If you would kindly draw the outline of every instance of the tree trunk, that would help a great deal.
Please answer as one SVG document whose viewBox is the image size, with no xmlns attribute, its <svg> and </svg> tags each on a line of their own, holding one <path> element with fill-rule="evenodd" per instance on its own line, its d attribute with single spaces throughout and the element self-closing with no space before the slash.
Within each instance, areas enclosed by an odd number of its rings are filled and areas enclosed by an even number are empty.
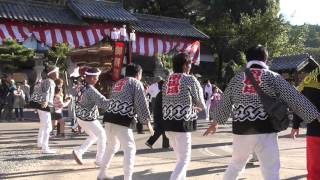
<svg viewBox="0 0 320 180">
<path fill-rule="evenodd" d="M 217 77 L 217 81 L 218 83 L 222 83 L 223 78 L 222 75 L 222 71 L 224 59 L 223 56 L 224 58 L 223 52 L 224 54 L 224 47 L 222 47 L 218 49 L 218 62 Z"/>
</svg>

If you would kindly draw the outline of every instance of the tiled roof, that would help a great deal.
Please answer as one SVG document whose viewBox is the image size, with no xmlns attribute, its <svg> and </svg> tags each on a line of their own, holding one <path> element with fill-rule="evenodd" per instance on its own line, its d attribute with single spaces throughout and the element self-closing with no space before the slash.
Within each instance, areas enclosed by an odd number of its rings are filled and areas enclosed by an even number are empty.
<svg viewBox="0 0 320 180">
<path fill-rule="evenodd" d="M 274 58 L 273 59 L 271 63 L 270 69 L 274 71 L 290 71 L 294 70 L 299 71 L 309 64 L 309 55 L 307 54 L 297 54 L 299 55 L 286 56 L 282 56 Z"/>
<path fill-rule="evenodd" d="M 79 25 L 82 23 L 71 11 L 66 8 L 58 6 L 48 5 L 36 3 L 25 1 L 16 1 L 0 0 L 0 18 L 3 19 L 19 20 L 26 21 L 46 23 L 62 24 Z"/>
<path fill-rule="evenodd" d="M 120 22 L 125 22 L 136 21 L 137 19 L 130 13 L 124 9 L 120 3 L 109 2 L 101 0 L 69 0 L 68 5 L 78 16 L 82 18 L 95 19 L 99 19 L 107 21 Z"/>
<path fill-rule="evenodd" d="M 169 35 L 175 36 L 190 37 L 195 38 L 208 39 L 208 36 L 194 27 L 189 23 L 189 21 L 182 19 L 151 15 L 143 14 L 134 14 L 134 16 L 138 18 L 138 21 L 132 24 L 132 28 L 138 32 L 150 33 L 154 34 Z"/>
</svg>

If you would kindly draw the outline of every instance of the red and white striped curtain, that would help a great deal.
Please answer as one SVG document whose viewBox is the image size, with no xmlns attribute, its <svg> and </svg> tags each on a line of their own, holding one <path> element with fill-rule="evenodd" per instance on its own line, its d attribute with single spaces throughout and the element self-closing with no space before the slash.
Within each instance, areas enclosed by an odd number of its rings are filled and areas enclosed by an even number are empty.
<svg viewBox="0 0 320 180">
<path fill-rule="evenodd" d="M 111 26 L 105 25 L 100 25 L 102 26 L 76 27 L 65 27 L 63 28 L 51 26 L 45 27 L 40 27 L 36 28 L 33 30 L 33 34 L 38 41 L 43 42 L 49 47 L 53 47 L 57 44 L 61 43 L 65 43 L 69 44 L 72 48 L 87 47 L 91 46 L 96 44 L 105 38 L 110 36 Z"/>
<path fill-rule="evenodd" d="M 5 39 L 13 39 L 18 41 L 19 42 L 23 42 L 29 38 L 31 35 L 32 37 L 32 32 L 31 32 L 29 27 L 20 23 L 0 23 L 0 44 L 2 44 Z"/>
<path fill-rule="evenodd" d="M 113 26 L 106 24 L 101 25 L 79 26 L 39 25 L 29 25 L 24 23 L 4 21 L 5 22 L 0 22 L 0 46 L 5 39 L 14 39 L 22 43 L 32 36 L 34 36 L 36 40 L 50 47 L 54 47 L 56 44 L 63 43 L 67 43 L 73 48 L 88 47 L 96 44 L 105 38 L 110 36 Z M 176 39 L 167 37 L 169 36 L 149 35 L 139 34 L 138 33 L 136 38 L 136 41 L 132 43 L 131 52 L 139 55 L 148 56 L 156 56 L 169 53 L 173 51 L 187 53 L 194 64 L 197 65 L 200 63 L 200 42 L 196 40 L 178 38 Z"/>
<path fill-rule="evenodd" d="M 31 25 L 19 23 L 9 22 L 0 23 L 0 45 L 6 39 L 13 39 L 19 42 L 23 42 L 29 38 L 29 37 L 33 36 L 40 42 L 50 47 L 54 47 L 57 44 L 61 43 L 65 43 L 69 44 L 72 48 L 88 47 L 96 44 L 108 36 L 110 36 L 110 34 L 112 27 L 111 25 L 103 25 L 81 26 L 62 26 L 48 25 L 44 26 L 36 25 Z"/>
<path fill-rule="evenodd" d="M 138 35 L 137 36 L 136 41 L 132 43 L 132 53 L 136 53 L 137 55 L 148 56 L 156 56 L 164 54 L 167 54 L 173 51 L 179 52 L 183 52 L 187 53 L 192 61 L 195 65 L 199 65 L 200 61 L 200 42 L 195 40 L 183 39 L 171 39 L 163 37 L 157 36 L 144 36 L 140 34 Z"/>
</svg>

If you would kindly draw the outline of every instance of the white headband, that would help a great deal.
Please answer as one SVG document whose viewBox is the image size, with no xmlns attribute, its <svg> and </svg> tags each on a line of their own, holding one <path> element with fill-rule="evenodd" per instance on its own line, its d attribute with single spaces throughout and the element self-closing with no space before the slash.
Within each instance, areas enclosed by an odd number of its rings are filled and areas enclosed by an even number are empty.
<svg viewBox="0 0 320 180">
<path fill-rule="evenodd" d="M 51 74 L 59 71 L 59 68 L 57 67 L 55 68 L 46 74 L 49 75 Z"/>
<path fill-rule="evenodd" d="M 250 60 L 247 64 L 247 66 L 245 67 L 249 68 L 253 65 L 258 65 L 266 69 L 269 69 L 269 67 L 265 62 L 257 60 Z"/>
<path fill-rule="evenodd" d="M 95 72 L 96 73 L 88 72 L 86 70 L 85 75 L 92 76 L 97 76 L 101 74 L 101 71 Z"/>
</svg>

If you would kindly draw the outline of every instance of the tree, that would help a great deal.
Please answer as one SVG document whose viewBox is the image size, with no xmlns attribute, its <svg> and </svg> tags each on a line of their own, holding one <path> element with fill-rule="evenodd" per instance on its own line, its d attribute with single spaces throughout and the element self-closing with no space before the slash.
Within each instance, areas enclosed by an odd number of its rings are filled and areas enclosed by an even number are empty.
<svg viewBox="0 0 320 180">
<path fill-rule="evenodd" d="M 210 36 L 210 40 L 202 43 L 207 43 L 218 56 L 217 63 L 217 81 L 223 81 L 222 72 L 223 64 L 230 61 L 234 61 L 237 66 L 242 66 L 244 63 L 242 54 L 248 47 L 258 44 L 266 45 L 270 52 L 270 56 L 276 56 L 293 54 L 302 52 L 304 49 L 304 44 L 306 32 L 306 27 L 294 28 L 279 15 L 280 5 L 279 0 L 199 0 L 192 0 L 188 1 L 184 0 L 169 1 L 165 0 L 126 0 L 125 3 L 127 9 L 133 12 L 137 12 L 151 14 L 189 19 L 192 24 L 205 33 Z M 225 82 L 228 82 L 225 77 Z"/>
<path fill-rule="evenodd" d="M 269 51 L 269 54 L 271 57 L 283 55 L 287 55 L 304 52 L 304 43 L 306 31 L 304 27 L 293 29 L 281 16 L 279 17 L 273 15 L 273 12 L 269 11 L 263 14 L 259 10 L 254 16 L 250 16 L 242 13 L 240 23 L 238 27 L 238 39 L 235 41 L 234 46 L 241 51 L 244 51 L 250 47 L 259 44 L 261 44 L 267 47 Z"/>
<path fill-rule="evenodd" d="M 279 0 L 262 0 L 258 1 L 252 0 L 245 0 L 241 1 L 231 0 L 199 0 L 200 5 L 197 11 L 198 13 L 194 23 L 199 29 L 203 31 L 211 37 L 209 43 L 213 49 L 214 52 L 218 54 L 217 77 L 218 81 L 223 81 L 228 82 L 228 77 L 223 80 L 222 73 L 223 63 L 226 62 L 232 61 L 239 66 L 243 65 L 245 62 L 243 61 L 242 54 L 246 49 L 254 44 L 266 44 L 260 40 L 265 36 L 262 34 L 271 34 L 276 31 L 267 32 L 272 30 L 270 27 L 265 30 L 264 28 L 271 24 L 276 20 L 279 9 Z M 268 20 L 268 24 L 265 24 L 265 26 L 261 27 L 262 17 Z"/>
<path fill-rule="evenodd" d="M 130 11 L 133 12 L 137 13 L 141 13 L 157 15 L 173 17 L 180 18 L 184 18 L 189 19 L 190 14 L 194 6 L 193 3 L 198 1 L 196 0 L 176 0 L 172 1 L 164 0 L 125 0 L 124 3 L 124 7 Z"/>
<path fill-rule="evenodd" d="M 237 61 L 238 60 L 234 57 L 237 57 L 238 51 L 232 48 L 231 43 L 232 45 L 232 41 L 236 36 L 237 32 L 236 27 L 237 27 L 235 23 L 233 23 L 231 18 L 227 13 L 225 16 L 221 17 L 215 21 L 214 22 L 210 22 L 208 25 L 201 23 L 198 24 L 198 27 L 203 30 L 206 34 L 210 36 L 210 40 L 207 42 L 213 50 L 213 52 L 216 52 L 218 56 L 217 61 L 216 71 L 217 73 L 217 78 L 216 78 L 218 82 L 222 81 L 222 76 L 223 62 L 227 62 L 231 60 Z"/>
<path fill-rule="evenodd" d="M 307 33 L 305 45 L 307 47 L 316 48 L 320 47 L 320 26 L 318 25 L 305 25 L 308 31 Z M 295 26 L 294 28 L 299 28 L 299 26 Z"/>
<path fill-rule="evenodd" d="M 67 54 L 70 52 L 71 48 L 70 46 L 64 43 L 62 44 L 57 44 L 54 48 L 49 50 L 45 55 L 48 59 L 49 64 L 51 65 L 55 65 L 59 67 L 61 71 L 66 71 L 68 67 L 67 66 Z"/>
<path fill-rule="evenodd" d="M 306 50 L 306 46 L 305 45 L 307 36 L 308 28 L 306 25 L 298 26 L 297 27 L 293 26 L 290 25 L 289 37 L 289 41 L 288 44 L 290 45 L 288 49 L 286 50 L 288 50 L 287 54 L 291 55 L 292 54 L 302 53 Z"/>
<path fill-rule="evenodd" d="M 320 48 L 308 48 L 307 47 L 306 52 L 312 56 L 316 61 L 317 59 L 319 63 L 320 55 Z"/>
<path fill-rule="evenodd" d="M 226 0 L 227 8 L 230 9 L 231 14 L 234 22 L 239 23 L 241 19 L 241 15 L 243 14 L 247 14 L 249 16 L 254 16 L 257 11 L 259 11 L 264 14 L 264 13 L 268 12 L 272 11 L 270 12 L 278 13 L 280 9 L 280 4 L 279 0 L 241 0 L 241 2 L 240 2 L 236 0 Z"/>
<path fill-rule="evenodd" d="M 25 47 L 14 40 L 8 40 L 8 39 L 4 41 L 2 46 L 0 46 L 0 62 L 3 70 L 7 72 L 11 72 L 15 71 L 20 68 L 26 68 L 31 67 L 34 65 L 33 58 L 35 54 L 34 50 Z"/>
<path fill-rule="evenodd" d="M 223 0 L 207 1 L 203 0 L 206 4 L 208 10 L 204 12 L 205 18 L 196 22 L 197 27 L 202 30 L 210 36 L 210 42 L 214 50 L 218 55 L 218 69 L 217 73 L 218 81 L 222 81 L 222 70 L 224 62 L 234 61 L 234 63 L 238 66 L 245 64 L 242 54 L 250 47 L 259 44 L 265 45 L 268 49 L 271 57 L 285 55 L 300 53 L 304 51 L 304 44 L 306 32 L 306 27 L 293 28 L 289 23 L 285 21 L 283 17 L 278 15 L 279 9 L 279 1 L 270 0 L 260 1 L 256 1 L 246 0 L 242 1 L 228 0 Z M 228 78 L 224 76 L 224 81 L 228 83 Z"/>
</svg>

